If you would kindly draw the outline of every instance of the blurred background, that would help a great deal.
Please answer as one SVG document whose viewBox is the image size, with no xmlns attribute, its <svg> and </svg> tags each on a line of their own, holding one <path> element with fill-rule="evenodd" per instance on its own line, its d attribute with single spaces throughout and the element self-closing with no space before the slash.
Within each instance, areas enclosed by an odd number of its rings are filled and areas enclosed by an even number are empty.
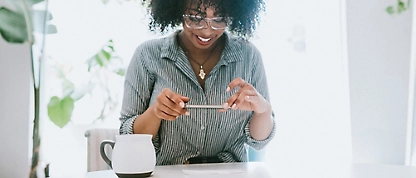
<svg viewBox="0 0 416 178">
<path fill-rule="evenodd" d="M 416 17 L 412 1 L 390 0 L 306 0 L 278 1 L 266 0 L 266 12 L 261 14 L 261 23 L 251 42 L 261 51 L 269 84 L 269 89 L 277 127 L 276 137 L 265 149 L 264 161 L 274 164 L 281 162 L 289 165 L 327 163 L 374 163 L 416 166 L 414 131 L 414 106 L 416 43 Z M 48 22 L 56 27 L 56 32 L 45 36 L 35 35 L 35 39 L 42 42 L 40 46 L 34 45 L 35 49 L 42 48 L 44 53 L 41 65 L 40 137 L 41 141 L 40 159 L 43 164 L 50 164 L 50 176 L 65 176 L 87 172 L 87 153 L 85 131 L 94 128 L 118 128 L 124 77 L 124 72 L 137 46 L 147 40 L 164 36 L 148 31 L 148 16 L 140 1 L 128 0 L 50 0 L 38 4 L 39 8 L 47 6 L 53 18 Z M 30 56 L 31 49 L 29 43 L 11 44 L 0 38 L 0 125 L 2 145 L 0 168 L 0 177 L 26 177 L 30 166 L 33 120 L 33 101 Z M 67 120 L 54 119 L 54 113 L 67 113 Z M 0 6 L 11 7 L 15 4 L 6 0 L 0 0 Z M 69 99 L 73 105 L 71 110 L 62 109 Z"/>
</svg>

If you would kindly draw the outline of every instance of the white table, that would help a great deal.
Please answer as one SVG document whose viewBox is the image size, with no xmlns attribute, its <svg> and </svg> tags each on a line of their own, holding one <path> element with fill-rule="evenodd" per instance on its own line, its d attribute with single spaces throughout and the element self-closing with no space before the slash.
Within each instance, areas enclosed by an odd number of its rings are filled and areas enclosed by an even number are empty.
<svg viewBox="0 0 416 178">
<path fill-rule="evenodd" d="M 232 163 L 210 164 L 181 165 L 165 166 L 156 166 L 151 178 L 205 178 L 279 178 L 330 178 L 416 178 L 416 167 L 403 166 L 397 165 L 367 164 L 352 164 L 336 165 L 332 164 L 322 165 L 273 165 L 257 162 L 250 162 L 248 163 Z M 106 170 L 86 173 L 82 175 L 76 175 L 65 178 L 77 177 L 75 178 L 118 178 L 112 170 Z"/>
</svg>

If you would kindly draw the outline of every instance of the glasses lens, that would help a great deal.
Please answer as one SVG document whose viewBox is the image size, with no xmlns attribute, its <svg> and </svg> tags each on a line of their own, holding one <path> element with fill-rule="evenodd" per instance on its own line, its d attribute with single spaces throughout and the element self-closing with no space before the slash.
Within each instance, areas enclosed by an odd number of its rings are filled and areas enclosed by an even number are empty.
<svg viewBox="0 0 416 178">
<path fill-rule="evenodd" d="M 227 27 L 227 23 L 228 24 L 226 19 L 222 17 L 216 17 L 214 18 L 213 18 L 211 22 L 211 26 L 217 29 L 225 29 Z"/>
<path fill-rule="evenodd" d="M 202 17 L 198 16 L 188 15 L 189 16 L 184 16 L 186 25 L 187 25 L 192 28 L 202 28 L 204 24 L 203 24 L 204 22 Z"/>
<path fill-rule="evenodd" d="M 204 27 L 207 23 L 207 21 L 210 21 L 211 27 L 215 30 L 224 29 L 227 27 L 228 23 L 227 19 L 222 17 L 206 18 L 202 18 L 201 16 L 189 15 L 183 15 L 185 22 L 188 27 L 193 28 L 199 29 Z"/>
</svg>

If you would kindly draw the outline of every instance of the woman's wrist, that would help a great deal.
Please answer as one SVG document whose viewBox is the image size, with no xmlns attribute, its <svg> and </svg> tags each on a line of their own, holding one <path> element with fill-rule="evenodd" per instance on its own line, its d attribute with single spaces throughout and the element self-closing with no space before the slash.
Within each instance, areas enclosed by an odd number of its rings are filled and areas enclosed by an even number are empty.
<svg viewBox="0 0 416 178">
<path fill-rule="evenodd" d="M 267 106 L 263 107 L 259 107 L 262 109 L 259 111 L 252 111 L 256 114 L 263 114 L 269 112 L 271 114 L 272 109 L 271 108 L 271 104 L 267 101 L 265 101 L 266 104 L 265 105 Z"/>
<path fill-rule="evenodd" d="M 158 117 L 156 113 L 156 105 L 155 104 L 151 105 L 147 111 L 150 111 L 150 114 L 149 112 L 147 117 L 153 122 L 160 122 L 164 119 L 159 117 Z"/>
</svg>

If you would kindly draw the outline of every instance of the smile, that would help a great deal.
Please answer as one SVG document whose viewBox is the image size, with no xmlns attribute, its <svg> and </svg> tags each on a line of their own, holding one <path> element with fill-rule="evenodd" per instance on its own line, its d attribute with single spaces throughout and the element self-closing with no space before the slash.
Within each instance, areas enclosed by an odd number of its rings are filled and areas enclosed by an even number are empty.
<svg viewBox="0 0 416 178">
<path fill-rule="evenodd" d="M 211 40 L 213 38 L 203 38 L 199 36 L 197 36 L 199 40 L 201 40 L 203 42 L 207 42 Z"/>
</svg>

